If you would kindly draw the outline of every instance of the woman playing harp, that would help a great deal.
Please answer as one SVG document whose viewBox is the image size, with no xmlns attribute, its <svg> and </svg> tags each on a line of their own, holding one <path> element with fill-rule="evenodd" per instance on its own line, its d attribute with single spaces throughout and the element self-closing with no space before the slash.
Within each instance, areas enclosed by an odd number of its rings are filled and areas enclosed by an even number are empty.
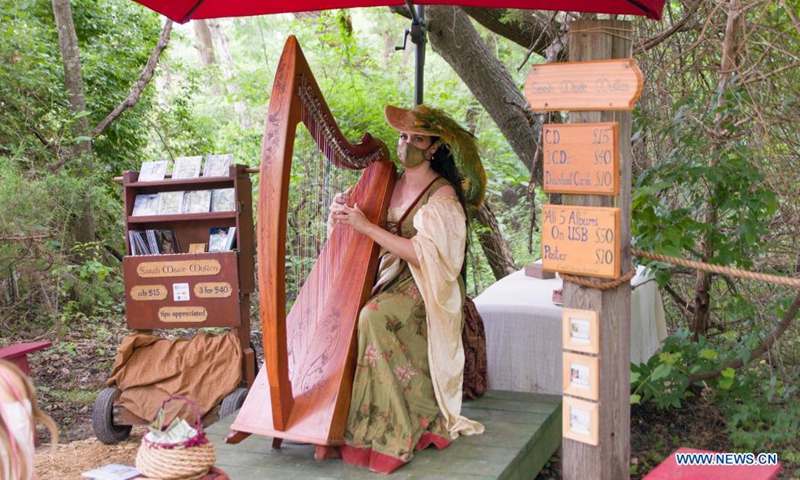
<svg viewBox="0 0 800 480">
<path fill-rule="evenodd" d="M 387 106 L 385 112 L 388 123 L 399 132 L 397 155 L 405 170 L 397 178 L 390 204 L 386 229 L 368 222 L 357 206 L 347 207 L 348 193 L 337 195 L 331 208 L 329 226 L 344 222 L 382 246 L 379 268 L 372 296 L 359 314 L 357 363 L 342 455 L 345 461 L 387 474 L 411 460 L 414 449 L 422 449 L 432 444 L 441 450 L 460 434 L 470 435 L 483 432 L 484 426 L 460 415 L 464 361 L 462 337 L 467 226 L 465 208 L 481 204 L 485 190 L 485 177 L 473 136 L 442 111 L 424 106 L 408 110 Z"/>
</svg>

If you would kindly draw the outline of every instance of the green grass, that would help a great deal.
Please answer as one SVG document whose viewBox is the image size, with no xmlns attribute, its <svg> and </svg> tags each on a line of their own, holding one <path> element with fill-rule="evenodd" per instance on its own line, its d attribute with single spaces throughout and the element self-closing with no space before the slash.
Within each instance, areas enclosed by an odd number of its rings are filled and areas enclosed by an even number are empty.
<svg viewBox="0 0 800 480">
<path fill-rule="evenodd" d="M 39 386 L 38 390 L 45 393 L 59 401 L 68 402 L 72 404 L 76 404 L 90 406 L 94 404 L 96 395 L 96 391 L 89 391 L 79 388 L 67 390 L 56 389 L 44 386 Z"/>
</svg>

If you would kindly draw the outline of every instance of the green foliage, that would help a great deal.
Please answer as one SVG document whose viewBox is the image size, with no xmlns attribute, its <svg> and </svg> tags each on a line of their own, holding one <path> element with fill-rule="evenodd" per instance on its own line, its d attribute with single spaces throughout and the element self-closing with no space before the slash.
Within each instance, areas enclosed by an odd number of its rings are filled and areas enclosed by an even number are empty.
<svg viewBox="0 0 800 480">
<path fill-rule="evenodd" d="M 63 89 L 61 62 L 50 6 L 49 22 L 42 20 L 48 12 L 45 2 L 27 1 L 17 9 L 0 8 L 0 109 L 3 119 L 0 123 L 0 155 L 15 158 L 28 168 L 35 168 L 47 163 L 53 163 L 57 160 L 48 145 L 56 138 L 64 134 L 72 120 L 71 116 L 58 107 L 66 105 L 66 95 Z"/>
<path fill-rule="evenodd" d="M 50 2 L 37 1 L 18 2 L 15 9 L 3 9 L 0 13 L 0 100 L 4 113 L 4 124 L 0 129 L 0 151 L 6 154 L 21 153 L 19 160 L 30 168 L 54 164 L 63 153 L 58 152 L 82 140 L 72 137 L 71 127 L 78 118 L 88 115 L 90 127 L 96 125 L 125 98 L 142 70 L 158 37 L 159 21 L 155 14 L 143 14 L 142 9 L 130 2 L 122 3 L 105 0 L 89 0 L 73 7 L 72 13 L 80 50 L 88 111 L 74 116 L 70 113 L 63 83 L 63 66 Z M 88 168 L 111 175 L 117 173 L 137 156 L 148 140 L 141 115 L 150 107 L 152 92 L 147 90 L 140 99 L 138 107 L 122 117 L 92 143 L 96 160 L 89 163 L 74 162 L 65 166 L 79 175 L 89 175 Z"/>
<path fill-rule="evenodd" d="M 79 319 L 87 315 L 116 315 L 121 314 L 123 305 L 119 300 L 125 296 L 119 269 L 110 267 L 100 261 L 104 258 L 97 243 L 76 245 L 72 250 L 81 252 L 78 258 L 84 259 L 79 265 L 69 264 L 54 268 L 52 272 L 54 276 L 60 280 L 62 297 L 68 299 L 63 309 L 62 322 L 65 325 L 74 318 Z"/>
<path fill-rule="evenodd" d="M 714 99 L 700 92 L 675 104 L 672 121 L 660 132 L 660 142 L 672 146 L 654 166 L 642 172 L 636 180 L 632 200 L 633 234 L 636 248 L 678 257 L 695 254 L 701 250 L 700 239 L 707 235 L 714 252 L 709 263 L 747 268 L 753 267 L 752 260 L 762 248 L 764 240 L 762 234 L 771 222 L 778 206 L 775 193 L 765 185 L 763 171 L 769 163 L 763 152 L 755 150 L 746 142 L 729 142 L 721 148 L 709 147 L 707 125 L 714 123 L 716 114 L 724 119 L 733 118 L 735 107 L 743 101 L 744 90 L 734 88 L 724 94 L 729 97 L 721 109 L 708 109 L 708 102 Z M 734 130 L 733 125 L 723 120 L 723 129 Z M 662 283 L 668 279 L 668 273 L 659 277 Z"/>
<path fill-rule="evenodd" d="M 87 119 L 91 129 L 127 97 L 142 70 L 158 37 L 161 22 L 157 15 L 145 11 L 131 2 L 123 3 L 104 0 L 91 0 L 73 5 L 72 14 L 80 51 L 87 110 L 76 114 L 71 113 L 63 82 L 63 68 L 51 3 L 39 1 L 16 2 L 14 9 L 0 9 L 0 110 L 4 113 L 0 129 L 0 197 L 3 237 L 11 236 L 23 240 L 0 241 L 0 281 L 12 273 L 18 277 L 20 300 L 42 299 L 15 305 L 23 314 L 17 317 L 20 322 L 27 318 L 51 319 L 62 314 L 107 312 L 120 298 L 119 276 L 103 250 L 96 245 L 74 246 L 72 227 L 84 211 L 93 210 L 99 238 L 109 238 L 108 245 L 120 250 L 122 245 L 119 190 L 112 185 L 112 177 L 140 163 L 143 150 L 149 142 L 147 115 L 153 108 L 154 89 L 146 89 L 135 108 L 130 109 L 93 141 L 91 157 L 78 158 L 72 154 L 72 146 L 89 139 L 83 135 L 74 135 L 73 127 L 80 119 Z M 75 248 L 88 249 L 83 256 Z M 26 243 L 25 238 L 37 240 Z"/>
<path fill-rule="evenodd" d="M 118 272 L 115 267 L 110 267 L 104 252 L 98 244 L 74 245 L 65 242 L 64 232 L 68 227 L 71 218 L 80 214 L 89 202 L 101 196 L 89 180 L 70 177 L 64 172 L 41 177 L 27 173 L 11 160 L 0 157 L 0 179 L 3 187 L 0 191 L 0 270 L 4 277 L 13 271 L 17 274 L 22 297 L 12 306 L 20 313 L 11 328 L 18 328 L 36 318 L 42 327 L 59 314 L 74 315 L 78 311 L 90 314 L 118 312 L 122 290 Z M 50 307 L 32 300 L 46 297 Z M 63 313 L 52 311 L 63 304 Z M 75 263 L 78 257 L 81 263 Z"/>
<path fill-rule="evenodd" d="M 693 342 L 689 331 L 681 330 L 666 338 L 661 352 L 645 363 L 631 366 L 631 403 L 653 402 L 660 408 L 682 408 L 685 402 L 698 395 L 709 396 L 712 401 L 725 409 L 728 422 L 726 426 L 731 440 L 737 448 L 753 451 L 774 451 L 784 448 L 791 448 L 800 431 L 800 410 L 798 402 L 798 386 L 784 382 L 772 372 L 772 367 L 764 360 L 737 370 L 724 365 L 739 358 L 747 364 L 751 352 L 762 336 L 754 332 L 742 338 L 734 332 L 725 333 L 718 343 L 711 343 L 703 336 Z M 690 384 L 690 376 L 721 370 L 717 377 Z"/>
<path fill-rule="evenodd" d="M 703 32 L 682 32 L 637 58 L 648 72 L 642 101 L 634 114 L 635 179 L 632 206 L 634 246 L 642 250 L 793 277 L 797 277 L 797 178 L 798 144 L 797 116 L 800 93 L 797 68 L 785 67 L 798 55 L 797 30 L 789 26 L 795 5 L 764 5 L 753 2 L 743 2 L 743 20 L 749 32 L 762 32 L 739 38 L 732 71 L 719 71 L 726 31 L 725 17 L 703 7 L 694 16 L 704 24 Z M 692 298 L 704 299 L 704 285 L 690 269 L 647 261 L 656 270 L 660 285 L 669 287 L 672 301 L 665 302 L 671 326 L 679 331 L 667 339 L 662 352 L 643 365 L 632 366 L 632 402 L 652 402 L 662 408 L 678 408 L 707 401 L 724 408 L 729 438 L 738 449 L 785 452 L 798 451 L 798 335 L 795 321 L 760 360 L 750 359 L 750 353 L 770 335 L 796 292 L 769 284 L 717 275 L 711 276 L 708 331 L 695 342 L 684 329 L 694 314 Z M 720 370 L 715 378 L 690 384 L 689 376 Z M 734 369 L 726 365 L 738 359 L 745 365 Z M 647 37 L 649 27 L 641 25 L 641 38 Z M 677 4 L 667 4 L 675 13 L 683 8 Z"/>
<path fill-rule="evenodd" d="M 800 432 L 800 404 L 797 400 L 797 386 L 787 385 L 775 376 L 751 373 L 738 376 L 738 384 L 720 392 L 720 400 L 729 412 L 727 428 L 731 439 L 737 447 L 754 451 L 797 450 L 798 432 Z"/>
</svg>

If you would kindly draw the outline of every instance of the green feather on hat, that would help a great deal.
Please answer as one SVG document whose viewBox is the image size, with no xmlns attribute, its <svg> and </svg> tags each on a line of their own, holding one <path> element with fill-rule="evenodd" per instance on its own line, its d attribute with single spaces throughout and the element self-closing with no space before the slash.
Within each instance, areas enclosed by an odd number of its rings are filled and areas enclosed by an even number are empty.
<svg viewBox="0 0 800 480">
<path fill-rule="evenodd" d="M 462 185 L 466 202 L 470 205 L 476 207 L 480 205 L 485 197 L 486 179 L 486 174 L 481 161 L 474 135 L 463 128 L 454 120 L 442 110 L 423 105 L 419 105 L 410 110 L 403 109 L 389 105 L 385 106 L 385 115 L 389 124 L 396 130 L 406 132 L 439 137 L 440 141 L 448 147 L 462 176 Z"/>
</svg>

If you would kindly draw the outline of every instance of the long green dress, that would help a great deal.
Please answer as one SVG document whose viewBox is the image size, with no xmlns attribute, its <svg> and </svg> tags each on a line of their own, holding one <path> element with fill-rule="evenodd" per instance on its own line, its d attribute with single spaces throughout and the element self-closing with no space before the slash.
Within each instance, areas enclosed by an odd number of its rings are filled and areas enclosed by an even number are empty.
<svg viewBox="0 0 800 480">
<path fill-rule="evenodd" d="M 451 444 L 434 392 L 428 360 L 428 338 L 425 305 L 407 263 L 389 253 L 383 253 L 381 271 L 394 270 L 387 282 L 380 277 L 372 296 L 360 313 L 358 324 L 358 349 L 356 370 L 342 456 L 345 461 L 383 473 L 389 473 L 411 460 L 414 449 L 422 449 L 432 444 L 441 449 Z M 389 209 L 386 230 L 398 234 L 398 221 L 401 217 L 400 234 L 405 238 L 412 238 L 417 232 L 411 219 L 436 190 L 449 182 L 440 178 L 433 183 L 405 216 L 397 209 Z M 386 262 L 394 265 L 387 268 Z"/>
</svg>

